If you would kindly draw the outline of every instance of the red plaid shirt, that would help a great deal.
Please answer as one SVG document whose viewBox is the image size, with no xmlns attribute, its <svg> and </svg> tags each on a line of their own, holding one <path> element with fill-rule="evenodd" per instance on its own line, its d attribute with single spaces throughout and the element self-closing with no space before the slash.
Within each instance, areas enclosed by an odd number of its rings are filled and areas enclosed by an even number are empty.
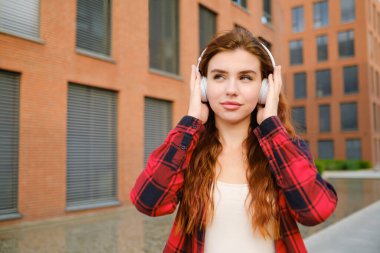
<svg viewBox="0 0 380 253">
<path fill-rule="evenodd" d="M 337 203 L 337 196 L 333 186 L 323 179 L 317 171 L 310 153 L 304 141 L 299 138 L 292 139 L 288 134 L 277 115 L 264 120 L 253 132 L 257 137 L 261 147 L 269 161 L 269 168 L 274 176 L 279 189 L 280 221 L 281 238 L 275 241 L 275 248 L 277 253 L 307 252 L 296 221 L 304 225 L 312 226 L 320 223 L 327 219 L 334 211 Z M 174 129 L 170 131 L 163 144 L 153 151 L 148 160 L 146 168 L 142 171 L 130 193 L 131 201 L 139 211 L 150 216 L 159 216 L 169 214 L 174 212 L 180 200 L 184 177 L 183 173 L 188 167 L 194 149 L 199 141 L 199 137 L 204 128 L 200 120 L 190 116 L 184 116 Z M 176 234 L 174 230 L 177 223 L 176 217 L 163 253 L 204 253 L 205 227 L 192 235 L 182 233 Z"/>
</svg>

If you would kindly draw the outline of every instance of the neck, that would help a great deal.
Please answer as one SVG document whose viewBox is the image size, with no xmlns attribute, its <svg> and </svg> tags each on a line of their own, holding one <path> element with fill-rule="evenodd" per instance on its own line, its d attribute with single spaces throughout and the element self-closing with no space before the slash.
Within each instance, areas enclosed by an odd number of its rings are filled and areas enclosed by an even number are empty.
<svg viewBox="0 0 380 253">
<path fill-rule="evenodd" d="M 216 128 L 218 129 L 221 144 L 222 144 L 224 150 L 240 148 L 242 148 L 242 144 L 245 139 L 247 138 L 248 130 L 250 122 L 250 117 L 248 117 L 238 122 L 230 123 L 232 122 L 227 122 L 217 117 L 215 119 Z"/>
</svg>

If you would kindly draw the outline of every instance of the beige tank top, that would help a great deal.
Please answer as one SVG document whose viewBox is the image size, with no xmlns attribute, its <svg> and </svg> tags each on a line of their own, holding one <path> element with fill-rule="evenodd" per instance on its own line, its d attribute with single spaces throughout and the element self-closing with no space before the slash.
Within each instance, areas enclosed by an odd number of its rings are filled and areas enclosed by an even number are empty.
<svg viewBox="0 0 380 253">
<path fill-rule="evenodd" d="M 274 241 L 271 239 L 264 239 L 259 232 L 253 232 L 250 219 L 247 210 L 249 200 L 245 204 L 245 200 L 249 192 L 248 184 L 236 184 L 217 181 L 214 193 L 214 220 L 206 227 L 205 242 L 205 253 L 229 253 L 233 252 L 246 253 L 274 253 L 275 251 Z"/>
</svg>

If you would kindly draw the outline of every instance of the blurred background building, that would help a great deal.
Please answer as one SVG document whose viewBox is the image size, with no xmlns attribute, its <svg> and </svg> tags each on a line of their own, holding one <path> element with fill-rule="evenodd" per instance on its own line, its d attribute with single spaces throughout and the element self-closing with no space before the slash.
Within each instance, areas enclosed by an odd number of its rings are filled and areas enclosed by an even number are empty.
<svg viewBox="0 0 380 253">
<path fill-rule="evenodd" d="M 292 1 L 282 1 L 282 5 L 285 25 L 283 30 L 282 43 L 288 49 L 280 51 L 285 54 L 285 59 L 282 63 L 285 69 L 286 94 L 292 106 L 293 119 L 298 123 L 298 129 L 308 142 L 314 156 L 323 159 L 360 159 L 371 161 L 373 165 L 380 164 L 380 89 L 379 84 L 380 40 L 380 22 L 379 1 L 365 0 L 367 1 L 347 0 L 332 1 L 294 0 Z"/>
<path fill-rule="evenodd" d="M 0 226 L 19 222 L 74 215 L 129 205 L 129 192 L 137 176 L 143 169 L 149 153 L 161 143 L 168 132 L 187 111 L 191 64 L 195 64 L 200 52 L 215 33 L 239 26 L 245 27 L 267 42 L 279 64 L 283 66 L 286 94 L 291 104 L 293 117 L 298 125 L 299 133 L 307 140 L 315 158 L 348 159 L 361 159 L 379 163 L 380 151 L 380 91 L 379 82 L 380 40 L 380 7 L 378 1 L 366 0 L 313 1 L 309 0 L 276 1 L 266 0 L 151 0 L 147 1 L 93 0 L 73 0 L 61 1 L 29 0 L 0 1 Z"/>
</svg>

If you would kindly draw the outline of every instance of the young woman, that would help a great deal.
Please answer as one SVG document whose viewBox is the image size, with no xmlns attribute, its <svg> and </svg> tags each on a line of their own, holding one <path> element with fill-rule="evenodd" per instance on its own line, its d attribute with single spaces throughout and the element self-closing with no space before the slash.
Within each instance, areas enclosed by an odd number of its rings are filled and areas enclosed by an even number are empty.
<svg viewBox="0 0 380 253">
<path fill-rule="evenodd" d="M 150 216 L 158 216 L 173 213 L 179 203 L 178 210 L 164 252 L 193 253 L 213 253 L 236 252 L 242 253 L 307 252 L 296 222 L 310 226 L 321 223 L 333 213 L 337 203 L 337 196 L 333 187 L 319 175 L 309 151 L 304 141 L 296 135 L 288 117 L 288 109 L 284 97 L 281 93 L 281 67 L 271 64 L 271 54 L 260 41 L 245 29 L 236 28 L 214 38 L 207 47 L 198 62 L 200 74 L 193 65 L 190 83 L 191 92 L 188 113 L 168 135 L 163 144 L 150 154 L 146 168 L 139 176 L 130 194 L 131 200 L 138 210 Z M 263 78 L 267 78 L 269 82 L 265 106 L 258 103 Z M 207 103 L 201 103 L 201 81 L 203 75 L 207 81 Z"/>
</svg>

